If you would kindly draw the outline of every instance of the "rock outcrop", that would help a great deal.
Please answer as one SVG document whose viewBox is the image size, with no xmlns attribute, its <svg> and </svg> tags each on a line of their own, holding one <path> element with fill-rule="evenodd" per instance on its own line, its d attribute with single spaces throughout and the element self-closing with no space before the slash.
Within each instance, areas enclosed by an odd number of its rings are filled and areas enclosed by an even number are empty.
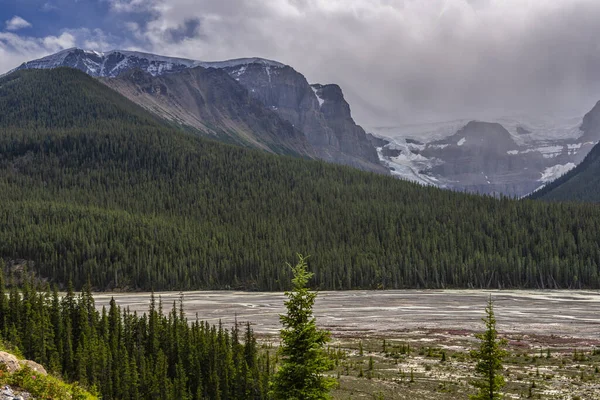
<svg viewBox="0 0 600 400">
<path fill-rule="evenodd" d="M 32 397 L 29 393 L 25 392 L 21 392 L 14 390 L 9 386 L 3 386 L 0 390 L 0 400 L 24 400 L 32 398 Z"/>
<path fill-rule="evenodd" d="M 12 373 L 22 368 L 17 357 L 9 353 L 0 350 L 0 367 L 6 370 L 7 372 Z"/>
<path fill-rule="evenodd" d="M 595 105 L 584 117 L 580 129 L 583 132 L 582 141 L 586 142 L 589 141 L 596 142 L 600 140 L 600 101 L 595 104 Z"/>
<path fill-rule="evenodd" d="M 278 66 L 251 64 L 252 65 L 228 67 L 223 69 L 242 85 L 248 89 L 251 95 L 303 133 L 319 157 L 327 161 L 349 165 L 366 170 L 387 174 L 387 169 L 382 166 L 377 156 L 376 150 L 368 139 L 364 130 L 353 121 L 349 108 L 338 85 L 310 85 L 304 76 L 289 66 Z"/>
<path fill-rule="evenodd" d="M 12 354 L 0 350 L 0 364 L 1 368 L 5 369 L 9 373 L 13 373 L 23 368 L 28 368 L 40 374 L 47 375 L 47 372 L 43 366 L 33 361 L 29 360 L 18 360 L 18 358 Z"/>
<path fill-rule="evenodd" d="M 28 368 L 31 370 L 43 375 L 47 375 L 47 372 L 43 366 L 33 361 L 29 360 L 20 360 L 19 363 L 22 369 L 23 368 Z"/>
</svg>

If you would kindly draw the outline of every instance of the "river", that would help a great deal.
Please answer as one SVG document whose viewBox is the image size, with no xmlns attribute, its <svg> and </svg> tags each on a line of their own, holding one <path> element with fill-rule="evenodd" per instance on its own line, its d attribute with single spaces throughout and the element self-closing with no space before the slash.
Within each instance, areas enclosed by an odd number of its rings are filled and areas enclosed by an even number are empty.
<svg viewBox="0 0 600 400">
<path fill-rule="evenodd" d="M 600 291 L 536 291 L 432 290 L 390 290 L 386 291 L 328 291 L 319 293 L 314 310 L 319 326 L 331 330 L 334 336 L 379 336 L 392 337 L 396 334 L 408 331 L 449 329 L 470 331 L 482 329 L 481 320 L 488 297 L 493 296 L 499 332 L 564 336 L 595 339 L 600 339 Z M 195 319 L 197 314 L 199 319 L 215 323 L 222 319 L 225 326 L 231 326 L 236 318 L 240 322 L 250 321 L 258 334 L 268 335 L 277 333 L 280 328 L 278 316 L 284 311 L 284 293 L 220 291 L 196 291 L 192 292 L 165 292 L 155 294 L 161 297 L 166 311 L 183 295 L 185 312 L 189 319 Z M 97 307 L 107 306 L 112 296 L 121 307 L 128 307 L 133 311 L 143 312 L 148 309 L 150 293 L 96 293 L 95 296 Z"/>
</svg>

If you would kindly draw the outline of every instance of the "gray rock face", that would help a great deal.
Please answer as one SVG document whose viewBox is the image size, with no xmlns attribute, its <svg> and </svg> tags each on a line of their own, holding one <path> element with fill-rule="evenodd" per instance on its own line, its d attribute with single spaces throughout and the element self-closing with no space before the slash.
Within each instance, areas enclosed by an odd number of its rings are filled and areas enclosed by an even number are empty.
<svg viewBox="0 0 600 400">
<path fill-rule="evenodd" d="M 349 108 L 338 85 L 310 85 L 304 76 L 288 66 L 277 67 L 252 64 L 247 66 L 228 67 L 224 69 L 241 84 L 249 90 L 250 94 L 305 134 L 308 141 L 314 148 L 319 158 L 332 162 L 349 165 L 366 170 L 387 174 L 388 170 L 380 164 L 375 148 L 368 139 L 364 130 L 353 121 Z"/>
<path fill-rule="evenodd" d="M 580 129 L 583 133 L 582 140 L 589 141 L 596 141 L 600 140 L 600 100 L 584 117 Z"/>
<path fill-rule="evenodd" d="M 6 352 L 0 351 L 0 365 L 3 365 L 6 369 L 7 372 L 12 373 L 20 369 L 21 367 L 19 361 L 15 356 L 11 354 Z"/>
<path fill-rule="evenodd" d="M 339 148 L 343 153 L 359 157 L 375 164 L 379 162 L 376 150 L 369 141 L 363 128 L 357 125 L 352 118 L 350 107 L 344 98 L 341 88 L 337 85 L 332 84 L 326 85 L 318 85 L 311 85 L 316 92 L 317 97 L 324 102 L 320 105 L 320 110 L 325 118 L 327 125 L 333 132 L 337 140 Z"/>
<path fill-rule="evenodd" d="M 22 369 L 23 368 L 28 368 L 33 371 L 37 372 L 38 374 L 47 375 L 47 372 L 43 366 L 33 361 L 29 360 L 21 360 L 19 363 Z"/>
<path fill-rule="evenodd" d="M 30 393 L 25 392 L 21 392 L 15 393 L 11 387 L 7 386 L 3 386 L 0 390 L 0 400 L 24 400 L 29 399 L 32 397 Z"/>
<path fill-rule="evenodd" d="M 148 110 L 177 123 L 196 128 L 203 132 L 240 145 L 263 149 L 275 153 L 295 154 L 313 158 L 317 156 L 305 137 L 304 134 L 282 119 L 273 111 L 266 108 L 223 70 L 211 68 L 194 67 L 178 72 L 158 76 L 154 76 L 140 69 L 124 72 L 119 77 L 101 80 L 107 85 Z"/>
<path fill-rule="evenodd" d="M 47 57 L 22 64 L 18 69 L 70 67 L 79 69 L 94 77 L 115 78 L 133 70 L 140 70 L 154 77 L 164 77 L 180 74 L 197 67 L 224 71 L 237 81 L 251 96 L 292 126 L 278 131 L 284 138 L 276 140 L 272 137 L 266 142 L 287 142 L 300 131 L 311 149 L 301 149 L 306 145 L 295 140 L 292 145 L 286 144 L 286 148 L 292 147 L 301 154 L 376 172 L 386 174 L 390 172 L 381 165 L 375 149 L 362 128 L 355 124 L 350 114 L 350 108 L 337 85 L 309 85 L 305 77 L 290 67 L 277 62 L 258 58 L 241 59 L 218 62 L 206 62 L 135 52 L 117 50 L 103 53 L 78 49 L 69 49 Z M 183 75 L 192 79 L 188 82 L 179 82 L 175 86 L 183 89 L 179 98 L 179 92 L 165 82 L 145 80 L 149 82 L 133 82 L 138 85 L 137 96 L 131 87 L 126 88 L 120 83 L 112 84 L 105 80 L 108 85 L 119 90 L 133 101 L 162 116 L 205 130 L 210 125 L 216 126 L 212 131 L 228 131 L 231 127 L 227 125 L 213 125 L 223 121 L 222 117 L 206 111 L 211 99 L 196 93 L 207 91 L 193 76 Z M 225 100 L 240 100 L 242 94 L 228 82 L 222 81 L 224 86 L 220 89 L 213 87 L 214 91 L 220 93 L 221 107 L 227 108 Z M 241 126 L 233 129 L 239 131 L 247 131 L 247 127 L 261 129 L 260 122 L 250 123 L 246 120 Z M 270 143 L 259 143 L 249 134 L 256 147 L 274 149 Z M 266 124 L 277 125 L 271 118 Z M 225 93 L 231 89 L 229 98 Z"/>
<path fill-rule="evenodd" d="M 367 137 L 369 141 L 370 141 L 372 146 L 376 148 L 383 147 L 390 143 L 390 141 L 384 139 L 373 135 L 372 133 L 367 133 Z"/>
</svg>

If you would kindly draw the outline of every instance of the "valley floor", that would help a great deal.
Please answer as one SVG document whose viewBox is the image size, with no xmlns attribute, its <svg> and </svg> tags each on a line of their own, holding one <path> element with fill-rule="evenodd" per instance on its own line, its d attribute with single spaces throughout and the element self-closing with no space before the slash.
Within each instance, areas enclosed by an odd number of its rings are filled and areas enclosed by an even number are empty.
<svg viewBox="0 0 600 400">
<path fill-rule="evenodd" d="M 577 337 L 591 339 L 600 339 L 600 291 L 586 291 L 558 290 L 554 291 L 486 290 L 391 290 L 387 291 L 320 291 L 315 306 L 315 314 L 320 326 L 331 331 L 335 337 L 392 337 L 399 333 L 427 329 L 478 330 L 481 326 L 481 318 L 489 296 L 494 300 L 498 331 L 508 334 L 536 334 Z M 183 296 L 185 310 L 189 318 L 199 318 L 216 324 L 220 319 L 226 327 L 232 324 L 237 317 L 238 322 L 250 321 L 256 333 L 263 335 L 277 334 L 280 328 L 278 316 L 285 311 L 283 303 L 285 298 L 283 293 L 217 291 L 198 291 L 194 292 L 165 292 L 155 294 L 161 297 L 166 311 Z M 119 305 L 141 312 L 147 310 L 151 293 L 97 293 L 95 297 L 97 306 L 107 305 L 113 295 Z"/>
<path fill-rule="evenodd" d="M 469 384 L 475 366 L 468 353 L 478 345 L 473 333 L 484 329 L 481 320 L 487 299 L 491 295 L 494 300 L 499 333 L 508 339 L 510 356 L 505 361 L 507 383 L 506 398 L 577 399 L 600 400 L 600 292 L 588 291 L 482 291 L 454 290 L 432 291 L 407 290 L 403 291 L 364 291 L 320 292 L 314 309 L 319 325 L 331 331 L 333 338 L 329 351 L 337 358 L 337 366 L 333 374 L 340 378 L 340 386 L 334 393 L 335 399 L 466 399 L 472 389 Z M 282 293 L 210 292 L 160 293 L 166 311 L 183 296 L 187 316 L 217 323 L 220 319 L 226 327 L 238 322 L 251 321 L 266 350 L 278 346 L 279 314 L 284 312 Z M 95 296 L 97 306 L 106 305 L 113 295 L 120 306 L 143 312 L 149 303 L 149 293 L 108 294 L 102 293 Z M 447 360 L 441 361 L 444 352 Z"/>
</svg>

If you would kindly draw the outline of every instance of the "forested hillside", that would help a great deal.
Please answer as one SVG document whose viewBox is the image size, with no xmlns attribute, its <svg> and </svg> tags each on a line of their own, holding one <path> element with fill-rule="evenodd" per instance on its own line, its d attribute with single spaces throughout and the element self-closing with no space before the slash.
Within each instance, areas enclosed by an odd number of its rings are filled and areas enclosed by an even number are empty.
<svg viewBox="0 0 600 400">
<path fill-rule="evenodd" d="M 186 315 L 182 304 L 165 305 L 165 314 L 162 302 L 152 299 L 147 313 L 140 316 L 122 309 L 112 300 L 109 309 L 97 310 L 89 286 L 78 296 L 70 289 L 62 297 L 55 291 L 37 289 L 26 279 L 20 291 L 13 285 L 9 290 L 0 275 L 0 336 L 26 357 L 41 363 L 52 373 L 98 391 L 103 399 L 171 399 L 175 400 L 202 399 L 266 399 L 269 370 L 268 353 L 260 355 L 249 323 L 241 333 L 238 328 L 226 329 L 222 326 L 212 326 Z M 47 396 L 38 398 L 70 398 Z"/>
<path fill-rule="evenodd" d="M 578 166 L 564 175 L 531 195 L 530 198 L 554 201 L 572 201 L 595 202 L 600 202 L 600 148 L 597 144 Z"/>
<path fill-rule="evenodd" d="M 78 288 L 89 278 L 96 289 L 171 289 L 228 288 L 276 290 L 286 289 L 289 276 L 284 264 L 298 252 L 310 255 L 309 262 L 317 286 L 324 289 L 426 287 L 600 287 L 598 264 L 600 260 L 600 209 L 592 205 L 569 205 L 482 197 L 429 188 L 341 166 L 239 148 L 188 135 L 168 127 L 105 86 L 77 70 L 61 69 L 21 71 L 0 79 L 0 255 L 8 260 L 21 259 L 32 261 L 34 271 L 62 285 L 71 279 Z"/>
</svg>

